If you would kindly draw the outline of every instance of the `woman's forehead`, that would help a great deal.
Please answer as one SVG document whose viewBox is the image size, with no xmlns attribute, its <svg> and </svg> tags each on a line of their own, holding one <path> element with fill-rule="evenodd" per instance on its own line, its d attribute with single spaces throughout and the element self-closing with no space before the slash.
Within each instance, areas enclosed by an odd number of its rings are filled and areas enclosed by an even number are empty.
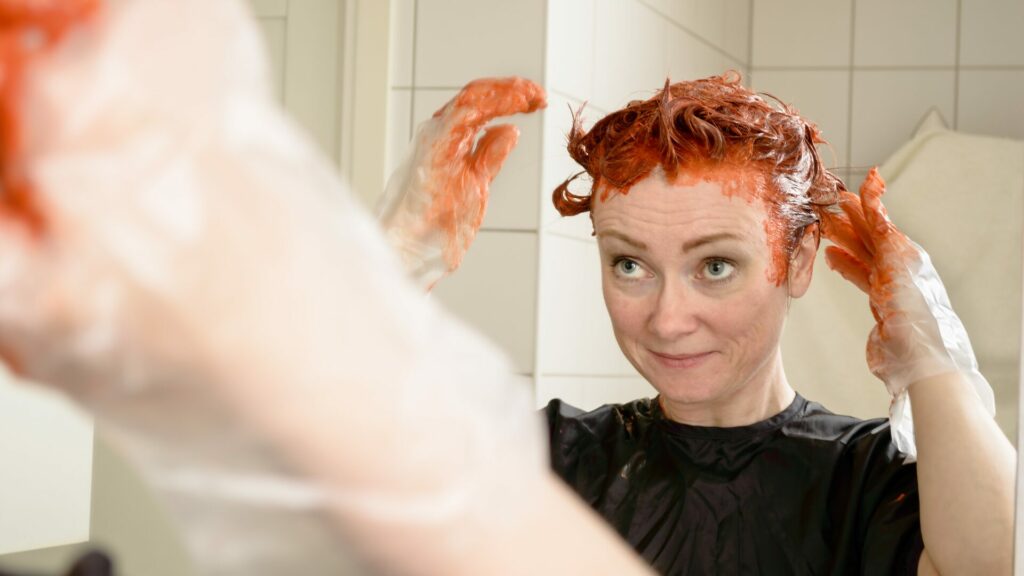
<svg viewBox="0 0 1024 576">
<path fill-rule="evenodd" d="M 698 232 L 730 230 L 739 233 L 760 230 L 769 214 L 768 206 L 763 197 L 758 175 L 749 171 L 734 173 L 688 174 L 669 183 L 662 174 L 653 174 L 624 192 L 613 191 L 602 198 L 596 198 L 592 209 L 595 231 L 599 236 L 603 229 L 624 228 L 642 231 L 646 228 L 656 229 L 677 228 Z"/>
</svg>

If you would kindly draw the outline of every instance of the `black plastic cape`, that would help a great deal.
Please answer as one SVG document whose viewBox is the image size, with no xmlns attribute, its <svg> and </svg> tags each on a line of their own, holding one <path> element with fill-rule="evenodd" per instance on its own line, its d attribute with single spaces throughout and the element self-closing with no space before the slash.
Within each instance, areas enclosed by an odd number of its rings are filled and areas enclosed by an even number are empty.
<svg viewBox="0 0 1024 576">
<path fill-rule="evenodd" d="M 545 409 L 550 428 L 552 466 L 556 472 L 603 517 L 660 573 L 668 575 L 756 574 L 777 575 L 859 575 L 915 574 L 923 546 L 920 531 L 916 465 L 907 465 L 892 443 L 886 419 L 864 421 L 836 414 L 799 396 L 780 414 L 753 425 L 731 428 L 697 427 L 673 422 L 663 416 L 656 398 L 608 406 L 586 413 L 555 399 Z"/>
</svg>

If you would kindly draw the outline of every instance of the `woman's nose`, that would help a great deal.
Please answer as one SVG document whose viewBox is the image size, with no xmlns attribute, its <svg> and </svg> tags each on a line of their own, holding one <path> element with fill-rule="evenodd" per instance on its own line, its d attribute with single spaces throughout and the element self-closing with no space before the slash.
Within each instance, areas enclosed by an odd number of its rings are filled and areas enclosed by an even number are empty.
<svg viewBox="0 0 1024 576">
<path fill-rule="evenodd" d="M 699 323 L 697 313 L 698 304 L 696 294 L 682 281 L 666 281 L 661 287 L 656 297 L 649 319 L 649 330 L 658 338 L 664 340 L 673 340 L 694 332 L 698 327 Z"/>
</svg>

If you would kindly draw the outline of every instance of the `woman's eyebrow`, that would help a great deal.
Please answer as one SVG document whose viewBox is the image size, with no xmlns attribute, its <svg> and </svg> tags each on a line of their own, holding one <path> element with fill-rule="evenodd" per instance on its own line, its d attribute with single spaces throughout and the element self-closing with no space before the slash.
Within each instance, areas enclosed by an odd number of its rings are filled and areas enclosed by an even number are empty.
<svg viewBox="0 0 1024 576">
<path fill-rule="evenodd" d="M 721 232 L 701 237 L 685 242 L 682 247 L 684 252 L 687 252 L 695 249 L 701 246 L 724 240 L 743 240 L 740 235 L 730 232 Z"/>
<path fill-rule="evenodd" d="M 646 250 L 648 245 L 638 240 L 636 240 L 620 232 L 613 230 L 608 231 L 598 233 L 598 238 L 605 237 L 610 237 L 618 239 L 626 243 L 639 250 Z"/>
</svg>

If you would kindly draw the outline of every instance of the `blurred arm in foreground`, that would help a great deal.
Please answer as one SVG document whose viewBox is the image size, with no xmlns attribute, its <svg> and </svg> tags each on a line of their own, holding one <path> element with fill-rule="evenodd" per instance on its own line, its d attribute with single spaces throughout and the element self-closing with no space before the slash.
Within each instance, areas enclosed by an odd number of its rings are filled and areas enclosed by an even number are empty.
<svg viewBox="0 0 1024 576">
<path fill-rule="evenodd" d="M 65 392 L 99 415 L 101 425 L 135 459 L 182 527 L 188 545 L 202 574 L 337 574 L 338 567 L 305 553 L 311 541 L 346 541 L 377 571 L 404 574 L 648 573 L 642 563 L 547 471 L 542 434 L 528 391 L 512 383 L 504 360 L 494 348 L 423 299 L 407 281 L 377 225 L 349 195 L 330 165 L 284 117 L 271 98 L 257 34 L 238 1 L 135 0 L 98 5 L 58 39 L 30 53 L 4 52 L 4 71 L 22 80 L 21 88 L 4 92 L 4 133 L 14 134 L 0 171 L 22 184 L 24 201 L 14 201 L 7 187 L 0 229 L 0 349 L 22 375 Z M 9 43 L 47 31 L 15 8 L 31 5 L 30 13 L 58 15 L 67 3 L 0 2 L 8 12 L 2 32 Z"/>
</svg>

